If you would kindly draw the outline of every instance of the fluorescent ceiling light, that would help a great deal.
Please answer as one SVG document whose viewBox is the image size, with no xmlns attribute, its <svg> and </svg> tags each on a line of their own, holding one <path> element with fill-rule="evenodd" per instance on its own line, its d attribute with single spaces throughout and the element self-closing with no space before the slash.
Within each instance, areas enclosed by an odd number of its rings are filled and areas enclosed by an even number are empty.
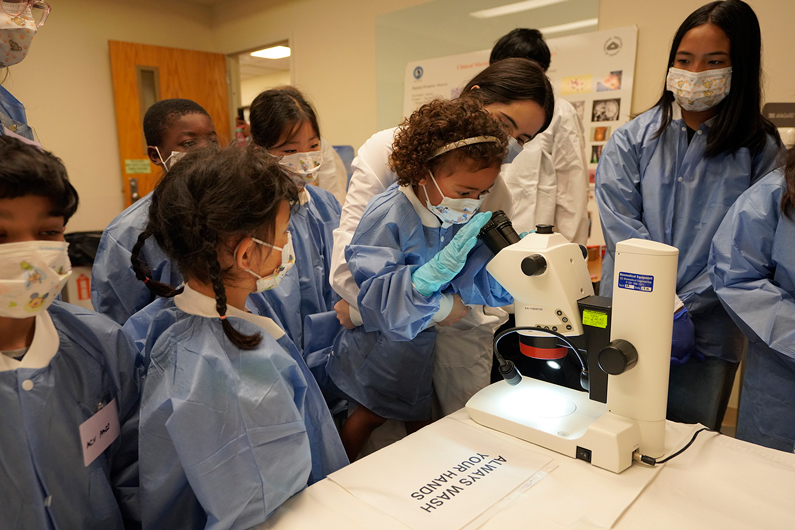
<svg viewBox="0 0 795 530">
<path fill-rule="evenodd" d="M 568 1 L 569 0 L 528 0 L 520 2 L 514 3 L 470 13 L 470 16 L 477 18 L 491 18 L 525 11 L 556 4 Z"/>
<path fill-rule="evenodd" d="M 550 34 L 558 33 L 578 29 L 598 26 L 599 18 L 593 18 L 565 24 L 543 28 L 538 28 L 539 31 L 546 36 Z"/>
<path fill-rule="evenodd" d="M 280 59 L 288 57 L 291 55 L 291 49 L 288 47 L 279 45 L 264 49 L 253 52 L 249 55 L 257 57 L 271 59 Z"/>
</svg>

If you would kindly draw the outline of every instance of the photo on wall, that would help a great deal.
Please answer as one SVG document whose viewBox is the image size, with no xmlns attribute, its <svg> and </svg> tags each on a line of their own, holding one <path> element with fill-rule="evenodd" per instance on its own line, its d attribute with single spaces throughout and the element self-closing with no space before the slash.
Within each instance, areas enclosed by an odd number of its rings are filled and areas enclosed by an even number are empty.
<svg viewBox="0 0 795 530">
<path fill-rule="evenodd" d="M 616 70 L 618 71 L 613 71 L 606 75 L 602 77 L 600 81 L 597 82 L 597 92 L 620 90 L 622 86 L 622 70 Z"/>
<path fill-rule="evenodd" d="M 595 142 L 603 142 L 608 140 L 612 131 L 612 127 L 608 126 L 596 126 L 590 128 L 590 141 Z"/>
<path fill-rule="evenodd" d="M 586 93 L 592 92 L 592 75 L 569 76 L 561 79 L 561 95 L 568 95 Z"/>
<path fill-rule="evenodd" d="M 592 110 L 592 122 L 601 122 L 616 121 L 619 119 L 620 111 L 620 98 L 613 98 L 615 99 L 594 100 Z"/>
<path fill-rule="evenodd" d="M 590 162 L 592 164 L 598 164 L 601 157 L 603 147 L 605 146 L 601 145 L 593 145 L 592 148 L 592 152 Z"/>
<path fill-rule="evenodd" d="M 585 101 L 580 100 L 578 101 L 569 101 L 575 109 L 581 121 L 585 122 Z"/>
</svg>

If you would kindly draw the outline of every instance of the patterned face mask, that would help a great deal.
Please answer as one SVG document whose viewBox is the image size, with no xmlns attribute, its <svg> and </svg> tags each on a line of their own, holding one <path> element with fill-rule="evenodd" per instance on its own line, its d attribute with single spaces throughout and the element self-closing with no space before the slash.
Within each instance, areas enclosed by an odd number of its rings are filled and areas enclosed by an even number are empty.
<svg viewBox="0 0 795 530">
<path fill-rule="evenodd" d="M 710 70 L 695 73 L 670 67 L 666 82 L 666 88 L 671 91 L 680 107 L 686 111 L 699 112 L 707 110 L 718 104 L 729 94 L 730 90 L 732 67 Z"/>
<path fill-rule="evenodd" d="M 429 170 L 430 177 L 442 197 L 441 203 L 435 206 L 431 204 L 426 191 L 426 207 L 439 218 L 442 223 L 442 227 L 447 228 L 453 224 L 465 224 L 473 216 L 477 213 L 481 204 L 485 198 L 486 194 L 481 195 L 478 199 L 453 199 L 446 196 L 439 187 L 433 175 Z"/>
<path fill-rule="evenodd" d="M 47 308 L 64 287 L 71 273 L 71 265 L 67 254 L 68 242 L 35 241 L 27 241 L 0 245 L 0 316 L 19 319 L 28 318 Z"/>
<path fill-rule="evenodd" d="M 300 186 L 313 182 L 316 178 L 322 162 L 322 156 L 321 151 L 309 151 L 311 152 L 295 153 L 283 156 L 279 161 L 279 164 L 288 169 L 295 178 L 296 183 Z"/>
<path fill-rule="evenodd" d="M 269 243 L 253 238 L 252 239 L 255 243 L 272 248 L 272 249 L 281 251 L 282 263 L 270 274 L 264 277 L 246 268 L 246 272 L 248 272 L 257 278 L 256 286 L 257 292 L 262 292 L 276 288 L 295 262 L 295 256 L 292 242 L 291 233 L 288 232 L 288 242 L 282 247 L 277 247 Z"/>
<path fill-rule="evenodd" d="M 0 8 L 0 68 L 15 65 L 22 61 L 26 56 L 29 50 L 33 37 L 37 31 L 37 27 L 29 7 L 27 7 L 20 15 L 11 15 Z"/>
</svg>

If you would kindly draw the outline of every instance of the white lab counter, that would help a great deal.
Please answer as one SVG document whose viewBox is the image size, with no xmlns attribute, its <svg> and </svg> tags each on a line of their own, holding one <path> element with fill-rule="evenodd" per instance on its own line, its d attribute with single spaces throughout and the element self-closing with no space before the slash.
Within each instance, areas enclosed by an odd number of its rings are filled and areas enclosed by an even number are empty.
<svg viewBox="0 0 795 530">
<path fill-rule="evenodd" d="M 404 530 L 411 527 L 375 506 L 378 502 L 365 502 L 362 498 L 377 499 L 379 491 L 347 490 L 338 483 L 383 483 L 386 479 L 383 466 L 395 461 L 403 462 L 408 454 L 419 454 L 416 483 L 424 484 L 435 470 L 425 464 L 429 458 L 442 463 L 455 452 L 445 450 L 446 440 L 453 446 L 461 438 L 462 424 L 497 443 L 504 444 L 507 451 L 519 451 L 509 461 L 523 460 L 533 476 L 466 527 L 499 530 L 532 528 L 540 530 L 613 528 L 620 529 L 791 529 L 795 523 L 795 512 L 792 508 L 795 497 L 795 455 L 763 448 L 710 432 L 702 432 L 691 447 L 668 463 L 652 468 L 636 463 L 619 475 L 483 427 L 472 421 L 465 410 L 460 410 L 405 439 L 359 461 L 344 469 L 346 481 L 333 476 L 306 489 L 286 502 L 262 527 L 282 530 L 322 528 L 329 530 Z M 700 426 L 687 425 L 668 422 L 666 429 L 666 452 L 671 453 L 683 446 Z M 508 472 L 499 471 L 488 477 L 490 489 L 509 477 Z M 447 523 L 435 513 L 437 529 L 458 528 Z M 532 465 L 541 468 L 533 474 Z M 407 461 L 404 469 L 413 469 Z"/>
</svg>

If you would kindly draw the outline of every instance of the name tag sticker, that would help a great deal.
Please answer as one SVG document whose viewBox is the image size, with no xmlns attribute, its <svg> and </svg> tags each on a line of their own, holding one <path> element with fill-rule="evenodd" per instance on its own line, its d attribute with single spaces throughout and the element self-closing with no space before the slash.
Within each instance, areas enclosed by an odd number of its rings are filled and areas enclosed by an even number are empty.
<svg viewBox="0 0 795 530">
<path fill-rule="evenodd" d="M 117 407 L 115 399 L 113 399 L 97 413 L 83 423 L 79 428 L 85 467 L 89 465 L 119 436 L 120 430 Z"/>
<path fill-rule="evenodd" d="M 653 292 L 654 276 L 646 275 L 632 273 L 620 272 L 618 283 L 619 288 L 644 292 Z"/>
</svg>

